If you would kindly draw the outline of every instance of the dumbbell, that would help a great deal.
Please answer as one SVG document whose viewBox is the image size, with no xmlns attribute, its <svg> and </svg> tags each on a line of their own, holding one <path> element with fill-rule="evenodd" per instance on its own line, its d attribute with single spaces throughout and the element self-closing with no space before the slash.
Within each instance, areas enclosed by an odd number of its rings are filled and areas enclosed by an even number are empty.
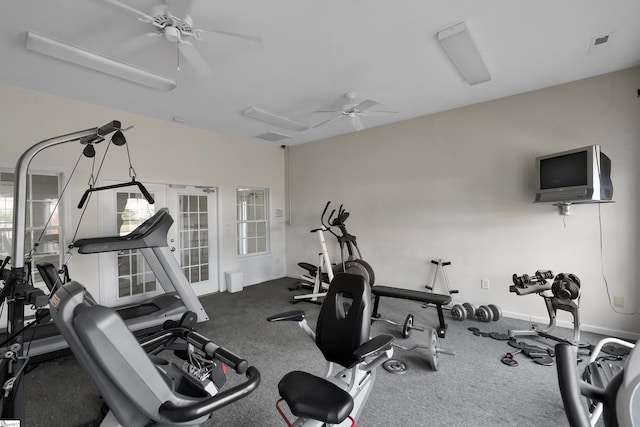
<svg viewBox="0 0 640 427">
<path fill-rule="evenodd" d="M 465 303 L 461 305 L 459 304 L 454 305 L 451 309 L 452 319 L 461 321 L 467 319 L 472 319 L 474 318 L 480 321 L 487 322 L 499 320 L 502 316 L 501 308 L 493 304 L 483 305 L 477 308 L 473 304 Z"/>
</svg>

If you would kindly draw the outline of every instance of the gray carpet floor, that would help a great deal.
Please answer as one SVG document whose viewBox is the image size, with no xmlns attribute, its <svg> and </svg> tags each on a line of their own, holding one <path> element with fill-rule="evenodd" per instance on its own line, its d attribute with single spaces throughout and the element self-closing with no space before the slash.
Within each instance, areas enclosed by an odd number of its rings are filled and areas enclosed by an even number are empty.
<svg viewBox="0 0 640 427">
<path fill-rule="evenodd" d="M 437 372 L 429 369 L 423 349 L 407 351 L 397 349 L 393 356 L 408 363 L 409 370 L 403 374 L 394 374 L 379 368 L 373 390 L 357 426 L 364 427 L 395 426 L 560 426 L 568 426 L 558 388 L 555 366 L 541 366 L 521 354 L 516 356 L 518 367 L 508 367 L 500 362 L 504 353 L 514 351 L 506 342 L 472 334 L 467 328 L 476 327 L 483 331 L 506 333 L 510 329 L 529 329 L 530 323 L 504 318 L 496 322 L 482 323 L 474 320 L 454 321 L 444 312 L 448 327 L 445 339 L 439 340 L 439 346 L 456 352 L 455 356 L 441 355 Z M 269 323 L 265 320 L 270 315 L 298 308 L 306 310 L 309 323 L 313 327 L 320 306 L 303 303 L 292 305 L 288 302 L 294 293 L 287 289 L 296 281 L 289 277 L 244 288 L 243 292 L 214 294 L 201 298 L 211 320 L 198 326 L 198 330 L 219 344 L 244 357 L 260 370 L 262 378 L 259 388 L 246 398 L 214 413 L 206 426 L 244 427 L 285 426 L 274 405 L 278 397 L 277 386 L 279 379 L 290 370 L 303 370 L 317 374 L 323 373 L 325 362 L 314 344 L 294 322 Z M 101 405 L 97 391 L 86 374 L 78 367 L 72 356 L 42 364 L 27 374 L 25 381 L 26 407 L 26 425 L 32 427 L 95 425 Z M 383 317 L 402 323 L 408 313 L 414 314 L 414 325 L 433 327 L 438 325 L 436 308 L 424 309 L 416 302 L 383 297 L 379 310 Z M 408 339 L 401 339 L 401 328 L 382 322 L 374 322 L 371 334 L 388 333 L 397 337 L 397 342 L 405 347 L 425 343 L 425 333 L 414 330 Z M 581 341 L 595 343 L 602 337 L 583 332 Z M 553 347 L 554 341 L 526 338 L 532 344 Z M 573 331 L 557 328 L 558 334 L 568 336 Z M 229 386 L 240 380 L 232 373 L 229 377 Z M 530 296 L 532 303 L 543 304 L 541 298 Z"/>
</svg>

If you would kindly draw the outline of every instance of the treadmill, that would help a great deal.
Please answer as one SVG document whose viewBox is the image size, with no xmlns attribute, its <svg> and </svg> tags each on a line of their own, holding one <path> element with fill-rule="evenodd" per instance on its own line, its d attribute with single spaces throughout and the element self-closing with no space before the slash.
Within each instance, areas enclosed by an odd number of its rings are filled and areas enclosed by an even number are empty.
<svg viewBox="0 0 640 427">
<path fill-rule="evenodd" d="M 168 246 L 167 234 L 174 221 L 167 208 L 160 208 L 158 212 L 141 224 L 127 235 L 119 236 L 88 238 L 77 240 L 73 244 L 80 254 L 91 254 L 136 249 L 140 251 L 151 268 L 158 284 L 162 287 L 165 293 L 154 297 L 138 305 L 127 305 L 115 308 L 133 333 L 140 336 L 159 331 L 166 320 L 180 320 L 184 313 L 188 311 L 196 313 L 198 323 L 209 320 L 208 316 L 174 256 Z M 34 325 L 35 330 L 24 332 L 25 340 L 29 340 L 33 334 L 31 345 L 27 344 L 29 357 L 44 360 L 67 348 L 67 344 L 52 323 L 42 325 Z M 51 294 L 62 284 L 55 266 L 49 263 L 36 265 Z"/>
</svg>

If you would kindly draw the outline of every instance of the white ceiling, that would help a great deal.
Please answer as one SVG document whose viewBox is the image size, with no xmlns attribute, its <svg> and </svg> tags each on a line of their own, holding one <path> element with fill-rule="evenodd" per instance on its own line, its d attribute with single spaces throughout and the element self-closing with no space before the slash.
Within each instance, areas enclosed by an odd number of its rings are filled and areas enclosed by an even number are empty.
<svg viewBox="0 0 640 427">
<path fill-rule="evenodd" d="M 373 127 L 640 65 L 640 0 L 452 0 L 448 1 L 420 0 L 169 0 L 169 8 L 180 12 L 187 6 L 196 27 L 259 35 L 263 45 L 232 37 L 208 33 L 204 42 L 193 41 L 212 71 L 204 77 L 185 61 L 178 72 L 176 47 L 163 38 L 143 49 L 132 49 L 129 41 L 151 31 L 149 24 L 139 21 L 136 16 L 102 0 L 18 0 L 2 2 L 0 33 L 0 83 L 171 121 L 175 116 L 191 127 L 207 129 L 223 134 L 260 141 L 256 136 L 272 130 L 292 137 L 272 145 L 292 145 L 353 132 L 350 120 L 339 120 L 298 133 L 244 117 L 241 112 L 250 105 L 312 126 L 334 116 L 314 111 L 339 108 L 345 103 L 344 92 L 356 92 L 355 102 L 371 99 L 381 102 L 374 109 L 399 111 L 396 115 L 363 117 L 365 127 Z M 25 35 L 28 30 L 178 80 L 177 88 L 167 92 L 149 88 L 26 50 Z M 462 79 L 434 38 L 440 29 L 465 21 L 492 75 L 491 81 L 471 86 Z M 150 15 L 152 7 L 163 0 L 120 0 Z M 608 33 L 609 43 L 589 54 L 591 39 Z"/>
</svg>

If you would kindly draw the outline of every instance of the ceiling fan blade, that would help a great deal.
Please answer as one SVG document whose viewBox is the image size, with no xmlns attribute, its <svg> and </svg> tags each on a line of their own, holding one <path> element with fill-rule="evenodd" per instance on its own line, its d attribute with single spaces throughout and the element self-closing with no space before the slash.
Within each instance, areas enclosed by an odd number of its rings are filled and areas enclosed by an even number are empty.
<svg viewBox="0 0 640 427">
<path fill-rule="evenodd" d="M 118 55 L 122 55 L 126 56 L 143 50 L 147 48 L 156 43 L 162 39 L 162 35 L 158 33 L 152 32 L 154 33 L 146 33 L 135 37 L 127 41 L 126 41 L 115 50 Z"/>
<path fill-rule="evenodd" d="M 363 111 L 369 108 L 378 104 L 379 104 L 379 102 L 374 100 L 368 99 L 364 101 L 363 101 L 354 107 L 353 108 L 354 110 Z"/>
<path fill-rule="evenodd" d="M 141 11 L 118 0 L 104 0 L 104 1 L 129 12 L 135 15 L 139 18 L 147 22 L 153 22 L 153 17 L 146 13 Z"/>
<path fill-rule="evenodd" d="M 186 17 L 191 15 L 190 13 L 192 9 L 194 2 L 193 0 L 178 0 L 170 1 L 164 0 L 167 10 L 167 14 L 182 19 Z"/>
<path fill-rule="evenodd" d="M 396 111 L 372 110 L 368 110 L 365 112 L 363 112 L 363 115 L 369 116 L 384 115 L 395 115 L 400 113 Z"/>
<path fill-rule="evenodd" d="M 312 126 L 312 128 L 316 128 L 329 123 L 337 120 L 344 117 L 346 117 L 342 115 L 338 115 L 338 116 L 332 118 L 324 121 Z"/>
<path fill-rule="evenodd" d="M 312 113 L 337 113 L 339 114 L 344 112 L 340 110 L 339 110 L 317 110 Z"/>
<path fill-rule="evenodd" d="M 201 54 L 191 42 L 187 41 L 182 41 L 179 45 L 180 53 L 194 68 L 198 74 L 202 76 L 206 76 L 210 74 L 211 70 L 209 65 L 206 61 Z"/>
<path fill-rule="evenodd" d="M 223 30 L 219 30 L 202 28 L 198 28 L 193 31 L 198 33 L 207 32 L 214 33 L 235 38 L 246 40 L 258 44 L 262 46 L 263 44 L 262 38 L 258 36 L 247 34 L 231 32 Z"/>
</svg>

